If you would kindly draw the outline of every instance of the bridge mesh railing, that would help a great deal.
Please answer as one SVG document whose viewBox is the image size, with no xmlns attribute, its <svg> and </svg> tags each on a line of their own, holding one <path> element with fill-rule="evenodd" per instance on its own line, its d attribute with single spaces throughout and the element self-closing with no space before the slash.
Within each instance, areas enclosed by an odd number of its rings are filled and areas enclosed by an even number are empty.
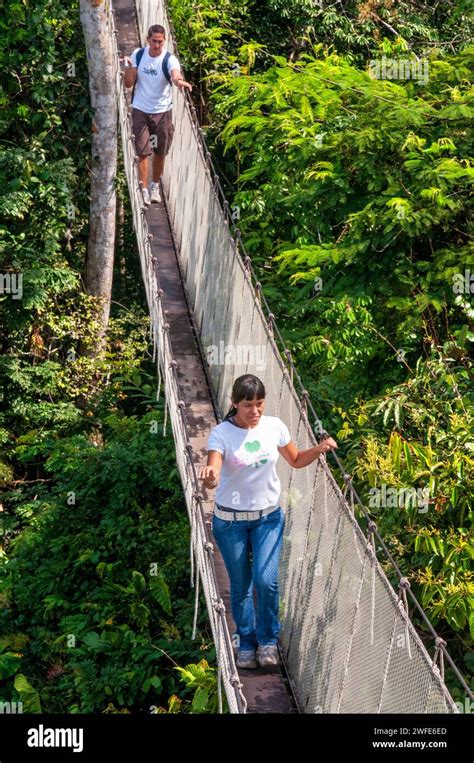
<svg viewBox="0 0 474 763">
<path fill-rule="evenodd" d="M 278 468 L 286 519 L 280 570 L 281 630 L 280 641 L 289 675 L 301 711 L 308 713 L 441 713 L 458 712 L 437 665 L 431 658 L 407 615 L 407 589 L 403 578 L 398 593 L 393 589 L 376 557 L 373 544 L 382 542 L 375 527 L 365 537 L 354 516 L 352 485 L 343 495 L 324 457 L 298 471 L 281 459 Z M 221 414 L 227 410 L 233 380 L 243 373 L 254 373 L 262 379 L 267 391 L 265 414 L 278 416 L 286 423 L 299 450 L 317 443 L 309 419 L 310 407 L 304 390 L 299 398 L 293 383 L 295 370 L 290 358 L 280 353 L 276 340 L 277 329 L 272 315 L 264 312 L 261 292 L 255 280 L 249 259 L 240 254 L 238 235 L 232 236 L 229 205 L 225 201 L 190 100 L 174 90 L 173 119 L 175 126 L 174 140 L 166 161 L 163 186 L 182 271 L 198 333 L 210 359 L 208 370 Z M 206 598 L 224 686 L 231 712 L 245 712 L 245 705 L 236 676 L 233 655 L 204 528 L 195 469 L 179 397 L 176 372 L 152 262 L 146 220 L 139 193 L 137 169 L 123 90 L 117 73 L 125 163 L 144 278 L 158 357 L 158 372 L 162 374 L 192 530 L 193 547 Z M 167 48 L 175 53 L 174 35 L 163 0 L 135 0 L 142 42 L 151 23 L 161 23 L 167 31 Z M 225 350 L 235 353 L 232 362 L 226 362 Z"/>
</svg>

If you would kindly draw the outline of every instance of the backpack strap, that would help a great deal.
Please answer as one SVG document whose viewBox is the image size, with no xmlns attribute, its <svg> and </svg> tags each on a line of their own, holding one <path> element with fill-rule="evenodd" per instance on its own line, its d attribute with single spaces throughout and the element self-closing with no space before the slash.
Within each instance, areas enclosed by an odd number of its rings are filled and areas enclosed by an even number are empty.
<svg viewBox="0 0 474 763">
<path fill-rule="evenodd" d="M 134 94 L 135 94 L 136 83 L 138 79 L 138 68 L 145 51 L 145 48 L 140 48 L 142 49 L 139 49 L 136 55 L 137 80 L 135 82 L 133 86 L 131 98 L 131 103 L 133 103 Z"/>
<path fill-rule="evenodd" d="M 143 46 L 137 53 L 136 58 L 137 68 L 137 70 L 140 64 L 140 63 L 145 51 L 145 49 Z"/>
<path fill-rule="evenodd" d="M 168 63 L 171 53 L 167 51 L 163 59 L 162 65 L 162 69 L 163 73 L 169 84 L 171 84 L 171 76 L 168 69 Z M 137 52 L 136 57 L 137 78 L 138 80 L 138 68 L 140 64 L 142 58 L 146 48 L 142 48 Z M 132 104 L 134 96 L 137 79 L 133 87 L 131 99 Z"/>
<path fill-rule="evenodd" d="M 168 69 L 168 61 L 171 55 L 172 54 L 168 51 L 167 51 L 163 59 L 162 66 L 163 73 L 169 84 L 171 84 L 171 76 Z"/>
</svg>

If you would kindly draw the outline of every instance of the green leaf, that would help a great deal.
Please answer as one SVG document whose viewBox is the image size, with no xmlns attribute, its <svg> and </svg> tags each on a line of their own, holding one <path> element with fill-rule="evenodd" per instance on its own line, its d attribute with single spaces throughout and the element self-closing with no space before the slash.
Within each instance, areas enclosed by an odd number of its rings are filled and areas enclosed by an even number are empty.
<svg viewBox="0 0 474 763">
<path fill-rule="evenodd" d="M 149 586 L 151 594 L 168 615 L 172 616 L 172 609 L 170 591 L 165 579 L 161 573 L 159 575 L 152 577 Z"/>
<path fill-rule="evenodd" d="M 25 675 L 19 673 L 15 678 L 14 687 L 20 696 L 21 701 L 23 705 L 23 712 L 28 713 L 41 714 L 42 711 L 39 693 L 31 685 Z"/>
<path fill-rule="evenodd" d="M 403 443 L 403 449 L 406 462 L 408 470 L 411 474 L 413 468 L 413 464 L 411 456 L 410 447 L 409 443 L 405 441 Z"/>
<path fill-rule="evenodd" d="M 134 620 L 142 629 L 146 628 L 148 624 L 149 619 L 150 611 L 146 605 L 141 602 L 134 602 L 131 606 L 131 613 Z"/>
<path fill-rule="evenodd" d="M 18 669 L 21 662 L 21 655 L 11 652 L 7 652 L 0 654 L 0 680 L 4 680 L 10 677 L 16 673 Z"/>
<path fill-rule="evenodd" d="M 140 595 L 145 591 L 146 587 L 146 582 L 144 576 L 138 571 L 134 570 L 132 574 L 132 581 L 133 587 L 136 593 Z"/>
<path fill-rule="evenodd" d="M 94 631 L 89 631 L 91 632 L 86 633 L 83 640 L 85 644 L 93 649 L 99 649 L 101 646 L 101 642 L 100 637 L 98 633 Z"/>
<path fill-rule="evenodd" d="M 398 472 L 400 469 L 400 464 L 401 442 L 401 438 L 395 433 L 393 433 L 390 438 L 390 444 L 392 456 L 392 462 L 395 468 Z"/>
<path fill-rule="evenodd" d="M 204 687 L 199 687 L 195 693 L 192 703 L 192 708 L 193 712 L 198 713 L 202 713 L 206 707 L 209 697 L 209 692 L 208 688 Z"/>
</svg>

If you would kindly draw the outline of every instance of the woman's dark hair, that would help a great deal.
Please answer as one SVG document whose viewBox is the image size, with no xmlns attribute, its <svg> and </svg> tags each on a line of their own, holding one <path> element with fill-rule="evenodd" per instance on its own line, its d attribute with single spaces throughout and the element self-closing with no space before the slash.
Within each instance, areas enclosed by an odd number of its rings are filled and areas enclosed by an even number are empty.
<svg viewBox="0 0 474 763">
<path fill-rule="evenodd" d="M 236 378 L 233 384 L 231 397 L 234 403 L 238 403 L 244 400 L 263 399 L 266 395 L 265 387 L 259 378 L 251 374 L 246 374 Z M 224 421 L 235 415 L 237 413 L 237 409 L 233 404 L 224 418 Z"/>
</svg>

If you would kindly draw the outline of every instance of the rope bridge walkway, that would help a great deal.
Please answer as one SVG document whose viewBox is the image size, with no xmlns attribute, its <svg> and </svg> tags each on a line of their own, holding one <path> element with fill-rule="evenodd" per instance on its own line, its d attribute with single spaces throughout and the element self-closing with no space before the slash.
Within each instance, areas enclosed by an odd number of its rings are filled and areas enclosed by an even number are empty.
<svg viewBox="0 0 474 763">
<path fill-rule="evenodd" d="M 448 661 L 469 696 L 473 696 L 402 575 L 335 453 L 331 453 L 345 486 L 342 492 L 324 456 L 303 470 L 292 469 L 282 458 L 278 466 L 286 523 L 280 565 L 280 651 L 284 668 L 238 672 L 235 664 L 228 577 L 211 532 L 212 496 L 201 489 L 196 464 L 205 464 L 208 432 L 226 410 L 233 380 L 244 373 L 256 373 L 266 386 L 266 414 L 284 420 L 299 450 L 316 445 L 315 433 L 325 434 L 280 333 L 241 242 L 188 95 L 174 91 L 173 116 L 175 132 L 162 180 L 165 205 L 143 206 L 127 99 L 118 63 L 119 54 L 128 54 L 144 40 L 149 26 L 158 22 L 165 27 L 169 52 L 177 51 L 164 0 L 115 0 L 108 8 L 108 21 L 118 57 L 116 77 L 124 161 L 144 284 L 149 308 L 159 393 L 163 381 L 165 400 L 165 429 L 169 415 L 191 529 L 191 579 L 196 601 L 193 634 L 195 639 L 200 587 L 204 594 L 217 655 L 219 710 L 223 710 L 223 690 L 231 713 L 259 712 L 342 713 L 457 713 L 458 709 L 444 682 L 444 661 Z M 238 354 L 233 363 L 205 363 L 205 350 L 211 347 L 260 348 L 264 369 Z M 436 646 L 431 658 L 409 618 L 409 601 L 424 620 Z M 383 551 L 399 577 L 399 590 L 393 589 L 377 558 L 377 551 Z M 353 515 L 356 502 L 367 519 L 367 538 Z"/>
</svg>

